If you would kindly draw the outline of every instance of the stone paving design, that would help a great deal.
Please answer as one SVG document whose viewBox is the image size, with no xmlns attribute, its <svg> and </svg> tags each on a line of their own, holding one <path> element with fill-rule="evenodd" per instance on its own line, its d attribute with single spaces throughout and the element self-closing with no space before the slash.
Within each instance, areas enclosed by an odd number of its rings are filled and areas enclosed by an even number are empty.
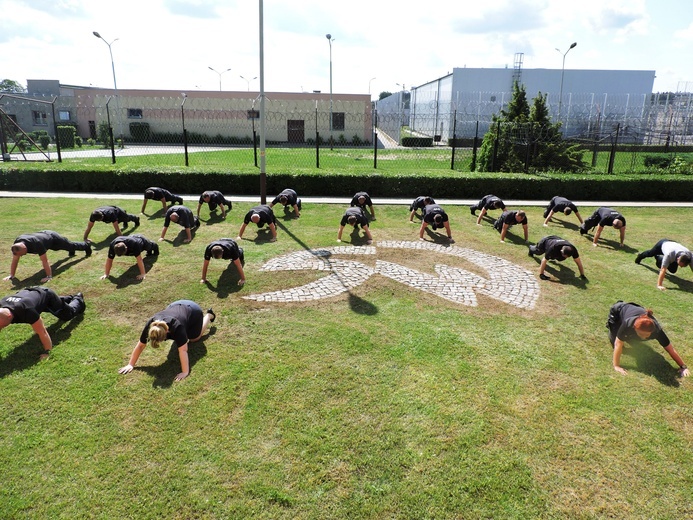
<svg viewBox="0 0 693 520">
<path fill-rule="evenodd" d="M 283 271 L 310 270 L 329 271 L 328 275 L 316 281 L 297 287 L 270 292 L 245 296 L 244 298 L 258 301 L 281 303 L 309 301 L 336 296 L 360 285 L 376 274 L 392 279 L 412 288 L 433 294 L 450 301 L 469 306 L 478 306 L 477 293 L 484 295 L 519 308 L 533 309 L 540 293 L 539 285 L 532 273 L 504 259 L 470 249 L 421 241 L 383 241 L 374 246 L 342 246 L 300 251 L 274 258 L 263 265 L 260 271 Z M 463 269 L 442 264 L 436 264 L 434 269 L 438 276 L 425 273 L 397 264 L 376 259 L 374 268 L 356 260 L 338 258 L 338 255 L 372 257 L 377 256 L 377 248 L 388 249 L 408 249 L 432 252 L 462 258 L 488 272 L 488 279 Z"/>
</svg>

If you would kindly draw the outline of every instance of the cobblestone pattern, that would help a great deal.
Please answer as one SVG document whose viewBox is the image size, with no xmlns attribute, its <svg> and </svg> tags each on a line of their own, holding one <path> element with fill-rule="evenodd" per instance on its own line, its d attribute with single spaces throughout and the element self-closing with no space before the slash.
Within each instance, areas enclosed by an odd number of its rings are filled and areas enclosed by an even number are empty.
<svg viewBox="0 0 693 520">
<path fill-rule="evenodd" d="M 376 259 L 374 268 L 360 262 L 335 258 L 336 255 L 348 255 L 375 256 L 377 251 L 375 246 L 358 247 L 354 246 L 344 246 L 295 252 L 272 259 L 262 266 L 261 271 L 318 270 L 331 272 L 327 276 L 302 286 L 284 290 L 246 296 L 243 298 L 266 302 L 301 302 L 336 296 L 363 283 L 375 274 L 380 274 L 410 287 L 430 293 L 454 302 L 469 306 L 478 306 L 476 293 L 482 294 L 516 307 L 530 309 L 534 307 L 540 292 L 539 284 L 530 272 L 504 259 L 469 249 L 420 241 L 415 242 L 401 241 L 384 241 L 377 244 L 379 248 L 423 250 L 462 258 L 488 272 L 488 279 L 463 269 L 437 264 L 434 269 L 438 276 L 420 272 L 410 268 Z"/>
</svg>

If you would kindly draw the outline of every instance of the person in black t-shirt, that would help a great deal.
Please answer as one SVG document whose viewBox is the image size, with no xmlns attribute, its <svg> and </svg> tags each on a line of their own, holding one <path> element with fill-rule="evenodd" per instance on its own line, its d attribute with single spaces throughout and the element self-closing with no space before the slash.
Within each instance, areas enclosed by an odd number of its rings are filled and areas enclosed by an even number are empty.
<svg viewBox="0 0 693 520">
<path fill-rule="evenodd" d="M 626 303 L 619 301 L 611 307 L 606 325 L 609 331 L 609 337 L 613 350 L 613 366 L 616 371 L 623 374 L 628 372 L 620 366 L 620 360 L 624 344 L 639 340 L 643 341 L 647 340 L 656 339 L 678 365 L 680 377 L 685 377 L 690 375 L 688 368 L 653 315 L 652 311 L 634 303 Z"/>
<path fill-rule="evenodd" d="M 269 205 L 272 208 L 276 204 L 281 204 L 287 212 L 288 208 L 292 208 L 296 217 L 300 217 L 301 204 L 301 200 L 298 196 L 296 192 L 292 189 L 287 188 L 277 195 Z"/>
<path fill-rule="evenodd" d="M 597 228 L 593 238 L 593 246 L 597 246 L 599 238 L 605 226 L 612 226 L 620 232 L 620 246 L 624 246 L 624 241 L 626 229 L 626 219 L 619 212 L 607 207 L 599 207 L 580 227 L 580 234 L 583 235 L 587 233 L 596 226 Z"/>
<path fill-rule="evenodd" d="M 42 360 L 46 358 L 53 347 L 52 340 L 41 317 L 41 313 L 49 312 L 59 319 L 67 321 L 84 312 L 86 307 L 82 293 L 74 295 L 60 296 L 51 289 L 44 287 L 32 287 L 18 291 L 12 295 L 0 299 L 0 330 L 13 323 L 26 323 L 31 325 L 41 341 L 44 351 L 41 355 Z"/>
<path fill-rule="evenodd" d="M 217 259 L 230 260 L 236 267 L 240 278 L 237 284 L 243 286 L 246 280 L 243 268 L 244 264 L 244 252 L 233 239 L 227 238 L 221 238 L 210 243 L 206 248 L 204 254 L 201 283 L 207 283 L 207 272 L 211 258 Z"/>
<path fill-rule="evenodd" d="M 373 204 L 371 199 L 369 195 L 365 191 L 361 191 L 356 193 L 352 198 L 350 205 L 352 207 L 358 207 L 364 209 L 364 213 L 367 206 L 370 213 L 371 214 L 365 213 L 369 220 L 376 220 Z"/>
<path fill-rule="evenodd" d="M 505 210 L 505 205 L 503 201 L 498 197 L 494 195 L 490 194 L 483 197 L 477 204 L 470 206 L 471 215 L 475 216 L 477 210 L 482 210 L 476 221 L 477 225 L 480 225 L 482 218 L 486 215 L 487 211 L 492 210 L 498 209 Z"/>
<path fill-rule="evenodd" d="M 422 218 L 424 208 L 428 205 L 435 204 L 435 200 L 429 196 L 419 196 L 411 203 L 409 208 L 410 214 L 410 222 L 413 222 L 414 217 L 416 214 L 417 210 L 421 210 Z"/>
<path fill-rule="evenodd" d="M 144 198 L 141 210 L 143 215 L 149 199 L 161 201 L 164 210 L 168 209 L 166 202 L 170 202 L 172 207 L 175 204 L 183 205 L 183 200 L 180 196 L 173 194 L 169 191 L 163 188 L 155 187 L 148 187 L 144 193 Z"/>
<path fill-rule="evenodd" d="M 217 207 L 220 207 L 222 212 L 222 218 L 226 218 L 226 213 L 232 209 L 232 203 L 226 199 L 220 191 L 210 190 L 202 193 L 198 201 L 197 216 L 199 218 L 201 208 L 204 203 L 208 204 L 210 212 L 215 211 Z"/>
<path fill-rule="evenodd" d="M 347 224 L 353 226 L 355 232 L 358 236 L 358 228 L 360 224 L 367 239 L 367 244 L 371 244 L 373 239 L 369 227 L 369 220 L 366 211 L 360 207 L 356 206 L 347 208 L 340 222 L 338 233 L 337 242 L 341 242 L 341 239 L 344 228 Z"/>
<path fill-rule="evenodd" d="M 166 211 L 165 220 L 161 235 L 158 241 L 164 241 L 170 222 L 177 223 L 185 229 L 186 237 L 183 242 L 188 244 L 192 239 L 191 229 L 196 229 L 201 225 L 198 217 L 194 216 L 191 210 L 185 206 L 179 205 L 181 206 L 172 206 Z"/>
<path fill-rule="evenodd" d="M 444 228 L 446 231 L 449 242 L 454 244 L 449 223 L 449 217 L 442 207 L 437 204 L 429 204 L 424 207 L 423 212 L 422 220 L 419 232 L 419 236 L 420 240 L 424 240 L 423 236 L 425 228 L 430 224 L 433 230 Z"/>
<path fill-rule="evenodd" d="M 544 212 L 544 216 L 545 220 L 543 225 L 547 228 L 549 222 L 555 213 L 560 212 L 564 213 L 567 216 L 574 212 L 580 223 L 582 224 L 583 220 L 575 204 L 567 198 L 558 196 L 554 196 L 549 203 Z"/>
<path fill-rule="evenodd" d="M 13 255 L 10 270 L 10 275 L 4 278 L 5 281 L 13 279 L 21 256 L 28 254 L 37 254 L 41 260 L 46 275 L 40 282 L 45 282 L 52 279 L 52 270 L 47 258 L 47 250 L 65 250 L 69 252 L 69 256 L 75 256 L 75 250 L 84 251 L 87 257 L 91 256 L 92 252 L 91 246 L 86 242 L 73 242 L 53 231 L 46 230 L 35 233 L 21 235 L 15 239 L 11 249 Z"/>
<path fill-rule="evenodd" d="M 244 220 L 236 240 L 241 240 L 244 232 L 248 224 L 252 223 L 256 224 L 258 228 L 262 228 L 266 223 L 272 235 L 270 242 L 274 242 L 277 238 L 276 225 L 276 218 L 270 206 L 266 205 L 260 205 L 254 207 L 246 213 Z"/>
<path fill-rule="evenodd" d="M 145 279 L 146 270 L 141 256 L 142 252 L 146 252 L 148 256 L 152 255 L 155 256 L 159 254 L 159 248 L 158 244 L 147 239 L 139 234 L 134 235 L 118 237 L 111 242 L 108 252 L 108 257 L 105 264 L 104 274 L 100 279 L 105 279 L 109 277 L 115 256 L 134 256 L 140 273 L 136 278 L 139 280 Z"/>
<path fill-rule="evenodd" d="M 536 245 L 529 245 L 529 256 L 545 254 L 541 261 L 539 275 L 542 280 L 550 279 L 544 273 L 548 260 L 562 261 L 569 257 L 573 258 L 579 270 L 581 278 L 586 278 L 581 260 L 577 248 L 569 242 L 557 236 L 546 236 L 539 241 Z"/>
<path fill-rule="evenodd" d="M 95 209 L 90 216 L 89 222 L 83 236 L 84 242 L 91 242 L 88 237 L 96 221 L 113 224 L 116 235 L 121 236 L 122 234 L 119 224 L 123 222 L 123 229 L 127 228 L 129 222 L 134 222 L 136 228 L 140 223 L 140 217 L 135 215 L 129 214 L 124 210 L 116 206 L 102 206 Z"/>
<path fill-rule="evenodd" d="M 189 300 L 179 300 L 172 303 L 165 309 L 157 313 L 149 319 L 142 332 L 138 342 L 132 353 L 127 365 L 119 369 L 119 374 L 126 374 L 132 371 L 149 340 L 153 348 L 157 348 L 165 341 L 170 339 L 175 342 L 178 351 L 182 371 L 175 377 L 175 381 L 179 381 L 187 377 L 190 370 L 188 352 L 188 344 L 199 341 L 209 328 L 216 316 L 211 307 L 205 314 L 198 304 Z"/>
<path fill-rule="evenodd" d="M 504 243 L 507 232 L 510 226 L 521 224 L 523 227 L 525 241 L 528 241 L 528 223 L 526 213 L 522 210 L 518 210 L 516 211 L 504 211 L 502 215 L 495 221 L 494 228 L 501 233 L 500 241 Z"/>
</svg>

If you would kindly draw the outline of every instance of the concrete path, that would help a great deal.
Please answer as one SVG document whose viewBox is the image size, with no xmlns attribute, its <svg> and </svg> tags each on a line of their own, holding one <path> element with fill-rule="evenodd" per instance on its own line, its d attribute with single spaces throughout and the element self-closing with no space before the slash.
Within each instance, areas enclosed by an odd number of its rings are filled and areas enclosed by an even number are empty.
<svg viewBox="0 0 693 520">
<path fill-rule="evenodd" d="M 59 198 L 106 199 L 143 200 L 143 194 L 130 194 L 75 193 L 25 192 L 0 191 L 0 198 Z M 613 207 L 693 207 L 693 202 L 645 202 L 601 201 L 572 201 L 578 206 L 598 207 L 602 206 Z M 325 204 L 338 204 L 342 205 L 349 204 L 351 197 L 300 197 L 304 203 Z M 545 200 L 510 200 L 503 201 L 510 207 L 527 207 L 538 206 L 545 207 L 549 202 Z M 442 206 L 467 206 L 478 203 L 478 199 L 450 199 L 436 198 L 436 202 Z M 375 205 L 410 205 L 413 199 L 373 197 L 372 199 Z M 261 198 L 257 196 L 226 196 L 232 202 L 245 202 L 258 203 Z M 199 199 L 199 194 L 182 195 L 183 200 L 196 203 Z M 275 194 L 267 194 L 268 202 L 272 200 Z"/>
</svg>

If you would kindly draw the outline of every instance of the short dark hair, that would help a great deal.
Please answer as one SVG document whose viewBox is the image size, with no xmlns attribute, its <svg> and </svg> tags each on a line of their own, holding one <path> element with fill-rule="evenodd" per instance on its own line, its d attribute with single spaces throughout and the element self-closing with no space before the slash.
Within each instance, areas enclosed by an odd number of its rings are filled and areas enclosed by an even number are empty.
<svg viewBox="0 0 693 520">
<path fill-rule="evenodd" d="M 279 197 L 279 201 L 282 205 L 286 205 L 288 201 L 288 197 L 285 195 L 283 195 Z"/>
<path fill-rule="evenodd" d="M 574 251 L 573 247 L 569 245 L 566 245 L 561 248 L 561 254 L 566 258 L 573 255 Z"/>
<path fill-rule="evenodd" d="M 222 258 L 223 254 L 223 248 L 219 245 L 214 245 L 211 250 L 211 254 L 215 259 L 219 259 Z"/>
<path fill-rule="evenodd" d="M 154 191 L 149 189 L 145 191 L 145 195 L 144 193 L 146 199 L 153 199 L 154 197 Z"/>
<path fill-rule="evenodd" d="M 92 212 L 91 217 L 93 219 L 97 221 L 102 221 L 104 217 L 103 213 L 101 212 L 102 211 L 96 210 Z"/>
<path fill-rule="evenodd" d="M 357 225 L 357 217 L 353 215 L 349 215 L 351 216 L 348 216 L 347 220 L 348 224 L 353 226 Z"/>
<path fill-rule="evenodd" d="M 572 213 L 572 209 L 570 207 L 566 207 L 564 210 L 564 214 L 566 215 L 570 215 Z"/>
<path fill-rule="evenodd" d="M 684 251 L 686 252 L 681 252 L 677 257 L 677 261 L 680 265 L 685 266 L 691 265 L 690 264 L 692 259 L 692 255 L 690 251 Z"/>
<path fill-rule="evenodd" d="M 123 242 L 118 242 L 114 247 L 114 251 L 117 256 L 121 256 L 127 253 L 127 245 Z"/>
<path fill-rule="evenodd" d="M 440 213 L 436 213 L 433 218 L 434 222 L 438 224 L 442 222 L 443 222 L 443 217 Z"/>
</svg>

